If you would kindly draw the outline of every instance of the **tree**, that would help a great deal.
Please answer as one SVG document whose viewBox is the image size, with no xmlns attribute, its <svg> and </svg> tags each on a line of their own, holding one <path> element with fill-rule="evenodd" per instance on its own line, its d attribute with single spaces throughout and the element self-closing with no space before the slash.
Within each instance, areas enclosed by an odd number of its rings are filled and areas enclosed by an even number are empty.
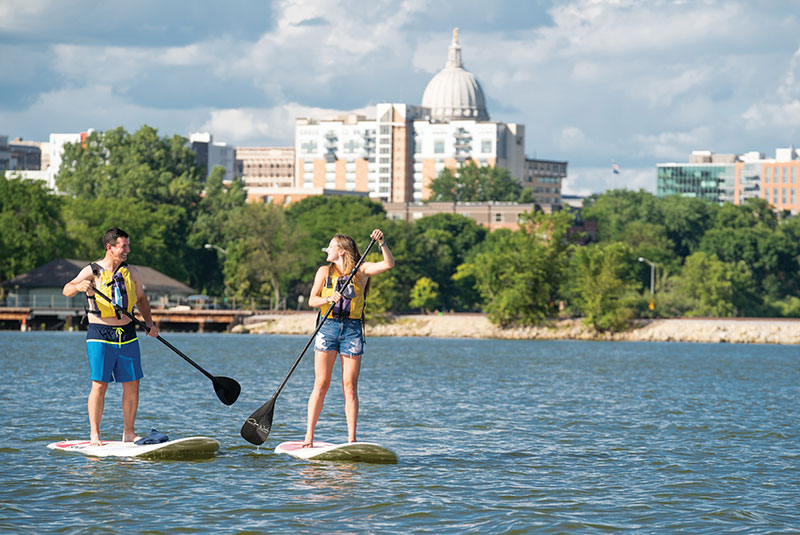
<svg viewBox="0 0 800 535">
<path fill-rule="evenodd" d="M 597 221 L 598 242 L 609 241 L 625 241 L 626 229 L 629 224 L 636 221 L 647 223 L 657 223 L 661 219 L 657 209 L 657 200 L 655 196 L 643 190 L 636 191 L 624 190 L 611 190 L 601 194 L 595 194 L 586 198 L 583 203 L 583 212 L 582 216 L 585 221 Z"/>
<path fill-rule="evenodd" d="M 522 193 L 522 186 L 518 180 L 513 177 L 507 169 L 491 166 L 478 166 L 471 160 L 461 165 L 455 173 L 449 168 L 443 169 L 440 173 L 430 184 L 431 195 L 427 201 L 432 202 L 480 202 L 495 201 L 518 202 Z"/>
<path fill-rule="evenodd" d="M 18 177 L 7 179 L 4 172 L 0 172 L 0 241 L 0 281 L 7 280 L 47 262 L 69 250 L 69 242 L 61 212 L 63 198 L 50 193 L 42 182 L 26 180 Z"/>
<path fill-rule="evenodd" d="M 752 308 L 758 301 L 754 290 L 754 282 L 750 271 L 745 262 L 727 263 L 720 260 L 716 255 L 699 251 L 687 257 L 682 273 L 683 292 L 687 295 L 693 296 L 695 303 L 693 308 L 686 314 L 690 316 L 704 316 L 727 317 L 741 315 L 742 311 Z"/>
<path fill-rule="evenodd" d="M 719 209 L 719 205 L 703 199 L 682 197 L 677 195 L 673 195 L 658 200 L 658 205 L 661 215 L 661 222 L 666 230 L 667 237 L 674 245 L 674 251 L 677 257 L 684 258 L 696 250 L 705 232 L 712 227 Z"/>
<path fill-rule="evenodd" d="M 409 303 L 411 307 L 421 309 L 427 313 L 431 309 L 436 307 L 439 301 L 439 287 L 436 282 L 426 277 L 421 277 L 415 284 L 411 291 L 411 298 Z"/>
<path fill-rule="evenodd" d="M 501 229 L 490 234 L 482 248 L 471 261 L 459 268 L 458 278 L 474 277 L 490 320 L 503 326 L 516 325 L 534 325 L 557 313 L 556 303 L 560 286 L 567 264 L 567 254 L 569 246 L 567 231 L 573 223 L 573 216 L 567 212 L 558 212 L 551 214 L 525 214 L 517 232 Z"/>
<path fill-rule="evenodd" d="M 205 244 L 212 244 L 227 250 L 228 247 L 224 230 L 229 220 L 239 214 L 246 203 L 247 195 L 241 180 L 235 178 L 228 187 L 223 182 L 225 169 L 217 165 L 212 171 L 205 184 L 205 194 L 198 204 L 197 214 L 192 224 L 188 242 L 194 250 L 188 259 L 189 278 L 193 286 L 213 294 L 218 294 L 222 292 L 224 285 L 221 262 L 218 251 L 214 249 L 206 249 Z"/>
<path fill-rule="evenodd" d="M 131 251 L 128 261 L 133 264 L 149 266 L 179 280 L 187 280 L 188 274 L 183 259 L 186 251 L 187 217 L 185 208 L 168 205 L 152 205 L 144 202 L 117 198 L 86 199 L 82 198 L 67 198 L 64 202 L 64 217 L 68 234 L 73 238 L 69 256 L 77 259 L 94 260 L 103 257 L 102 237 L 110 227 L 122 227 L 131 237 Z"/>
<path fill-rule="evenodd" d="M 225 285 L 232 296 L 239 299 L 250 298 L 260 298 L 265 294 L 272 294 L 274 307 L 281 303 L 282 286 L 281 275 L 299 259 L 295 246 L 299 237 L 297 233 L 292 231 L 282 208 L 271 205 L 257 204 L 248 204 L 239 212 L 228 220 L 225 230 L 228 247 L 224 265 Z"/>
<path fill-rule="evenodd" d="M 573 298 L 584 318 L 584 322 L 593 326 L 599 331 L 613 330 L 618 331 L 626 328 L 635 315 L 635 292 L 638 285 L 635 281 L 634 275 L 635 271 L 633 251 L 629 245 L 617 241 L 603 244 L 595 244 L 576 248 L 571 263 L 571 283 L 569 293 Z"/>
<path fill-rule="evenodd" d="M 471 291 L 461 292 L 458 283 L 453 277 L 459 265 L 463 263 L 477 245 L 483 242 L 488 231 L 470 218 L 455 214 L 444 213 L 418 219 L 414 224 L 419 236 L 416 246 L 421 249 L 422 264 L 419 265 L 419 271 L 437 283 L 442 301 L 441 306 L 446 309 L 467 310 L 474 308 L 476 295 Z"/>
<path fill-rule="evenodd" d="M 62 192 L 81 198 L 90 199 L 101 197 L 142 201 L 153 204 L 170 204 L 188 208 L 195 205 L 200 199 L 204 170 L 197 164 L 194 152 L 186 146 L 187 140 L 183 137 L 159 138 L 156 129 L 145 125 L 131 135 L 122 127 L 104 132 L 93 132 L 82 142 L 65 144 L 61 167 L 56 178 L 56 184 Z"/>
</svg>

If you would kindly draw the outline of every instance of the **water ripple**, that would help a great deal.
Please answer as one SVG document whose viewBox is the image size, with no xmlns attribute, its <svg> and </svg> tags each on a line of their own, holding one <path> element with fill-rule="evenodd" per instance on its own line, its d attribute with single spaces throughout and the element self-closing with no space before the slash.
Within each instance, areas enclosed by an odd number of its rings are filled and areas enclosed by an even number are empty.
<svg viewBox="0 0 800 535">
<path fill-rule="evenodd" d="M 796 488 L 800 477 L 800 431 L 797 400 L 800 393 L 800 358 L 792 346 L 560 342 L 370 338 L 360 383 L 359 438 L 387 444 L 400 455 L 399 465 L 309 463 L 272 453 L 276 442 L 303 437 L 307 396 L 313 380 L 312 357 L 307 355 L 279 398 L 270 441 L 256 449 L 237 435 L 243 419 L 272 394 L 307 339 L 301 336 L 238 336 L 215 334 L 167 334 L 168 339 L 212 373 L 237 378 L 244 390 L 233 408 L 220 405 L 208 380 L 156 341 L 143 339 L 144 368 L 138 430 L 157 428 L 173 437 L 207 434 L 222 441 L 221 453 L 212 459 L 180 462 L 91 459 L 45 449 L 47 442 L 86 436 L 87 367 L 82 335 L 75 333 L 0 333 L 0 361 L 9 387 L 0 392 L 5 433 L 0 438 L 0 453 L 4 459 L 0 532 L 17 533 L 271 533 L 479 533 L 736 532 L 783 533 L 800 531 Z M 333 383 L 316 433 L 320 440 L 345 441 L 341 388 Z M 103 423 L 104 437 L 115 438 L 121 430 L 121 388 L 110 386 Z"/>
</svg>

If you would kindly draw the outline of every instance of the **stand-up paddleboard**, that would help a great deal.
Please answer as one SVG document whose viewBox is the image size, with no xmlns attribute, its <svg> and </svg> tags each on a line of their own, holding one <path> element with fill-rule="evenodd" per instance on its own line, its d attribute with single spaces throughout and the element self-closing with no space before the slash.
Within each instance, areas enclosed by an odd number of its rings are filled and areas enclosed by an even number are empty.
<svg viewBox="0 0 800 535">
<path fill-rule="evenodd" d="M 48 444 L 48 448 L 55 450 L 80 453 L 87 456 L 96 457 L 121 457 L 149 459 L 200 458 L 215 455 L 221 444 L 215 439 L 207 437 L 188 437 L 155 444 L 136 445 L 132 442 L 110 441 L 105 441 L 99 446 L 92 446 L 88 440 L 72 440 Z"/>
<path fill-rule="evenodd" d="M 377 444 L 364 442 L 359 442 L 340 444 L 334 444 L 315 440 L 313 447 L 303 448 L 303 441 L 291 441 L 279 444 L 274 451 L 278 453 L 284 453 L 300 459 L 309 460 L 340 461 L 393 464 L 398 462 L 397 455 L 391 450 Z"/>
</svg>

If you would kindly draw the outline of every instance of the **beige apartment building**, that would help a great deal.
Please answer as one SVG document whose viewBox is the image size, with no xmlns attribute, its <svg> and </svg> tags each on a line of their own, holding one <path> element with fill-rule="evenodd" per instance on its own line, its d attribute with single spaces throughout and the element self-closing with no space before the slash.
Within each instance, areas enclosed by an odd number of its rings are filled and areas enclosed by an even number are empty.
<svg viewBox="0 0 800 535">
<path fill-rule="evenodd" d="M 263 202 L 276 200 L 276 194 L 283 201 L 286 195 L 292 195 L 286 188 L 294 188 L 295 149 L 291 147 L 236 147 L 235 152 L 235 176 L 241 179 L 247 192 L 249 202 Z"/>
<path fill-rule="evenodd" d="M 467 162 L 505 168 L 524 185 L 530 175 L 525 151 L 524 125 L 490 121 L 483 90 L 475 77 L 464 68 L 456 30 L 449 48 L 446 66 L 431 79 L 425 90 L 420 106 L 397 103 L 380 103 L 376 105 L 374 118 L 354 114 L 325 118 L 297 118 L 295 135 L 295 187 L 368 192 L 370 197 L 381 202 L 420 202 L 430 197 L 430 182 L 445 168 L 455 169 Z M 549 189 L 557 188 L 559 195 L 548 191 L 548 198 L 560 197 L 561 182 Z M 565 176 L 566 161 L 563 166 Z"/>
</svg>

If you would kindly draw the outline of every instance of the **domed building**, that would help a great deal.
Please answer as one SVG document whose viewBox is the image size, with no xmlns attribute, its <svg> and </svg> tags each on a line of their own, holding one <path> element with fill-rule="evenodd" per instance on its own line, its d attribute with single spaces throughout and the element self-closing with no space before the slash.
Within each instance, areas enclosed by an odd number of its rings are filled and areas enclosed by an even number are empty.
<svg viewBox="0 0 800 535">
<path fill-rule="evenodd" d="M 525 159 L 524 125 L 490 121 L 484 91 L 475 76 L 464 68 L 457 28 L 449 46 L 446 64 L 430 81 L 424 91 L 421 105 L 390 103 L 377 103 L 374 119 L 356 115 L 347 115 L 325 119 L 301 118 L 296 119 L 295 144 L 295 188 L 300 191 L 328 194 L 336 192 L 367 192 L 371 198 L 385 202 L 407 203 L 425 200 L 430 196 L 429 185 L 444 168 L 456 169 L 470 159 L 478 165 L 500 166 L 507 169 L 527 187 L 533 187 L 531 160 Z M 566 162 L 558 162 L 566 175 Z"/>
<path fill-rule="evenodd" d="M 435 121 L 445 121 L 467 119 L 473 119 L 477 121 L 489 121 L 489 115 L 486 108 L 484 93 L 476 78 L 463 67 L 460 45 L 458 43 L 458 28 L 453 31 L 453 40 L 449 48 L 448 60 L 444 68 L 431 79 L 426 88 L 422 100 L 422 106 L 431 110 L 431 118 Z"/>
</svg>

